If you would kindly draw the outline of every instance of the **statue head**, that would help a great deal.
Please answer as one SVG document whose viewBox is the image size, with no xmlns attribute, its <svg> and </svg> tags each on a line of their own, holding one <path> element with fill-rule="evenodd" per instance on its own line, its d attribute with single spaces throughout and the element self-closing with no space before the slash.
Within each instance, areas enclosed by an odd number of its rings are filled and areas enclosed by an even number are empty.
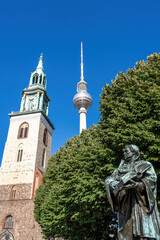
<svg viewBox="0 0 160 240">
<path fill-rule="evenodd" d="M 139 149 L 136 145 L 130 144 L 132 145 L 127 145 L 125 146 L 124 155 L 124 160 L 127 161 L 134 160 L 138 159 L 140 155 L 139 150 Z"/>
</svg>

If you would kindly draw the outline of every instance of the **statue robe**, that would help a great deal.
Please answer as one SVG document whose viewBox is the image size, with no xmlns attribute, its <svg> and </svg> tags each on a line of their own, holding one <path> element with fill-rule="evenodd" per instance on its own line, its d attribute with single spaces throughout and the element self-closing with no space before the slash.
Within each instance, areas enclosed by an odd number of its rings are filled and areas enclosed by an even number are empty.
<svg viewBox="0 0 160 240">
<path fill-rule="evenodd" d="M 160 240 L 160 222 L 156 199 L 156 187 L 157 177 L 153 167 L 151 163 L 138 159 L 134 162 L 127 163 L 123 160 L 122 160 L 118 169 L 114 171 L 112 175 L 105 180 L 105 183 L 108 199 L 112 207 L 113 211 L 117 213 L 118 223 L 118 240 L 147 239 L 153 239 Z M 122 187 L 121 191 L 115 196 L 113 193 L 114 187 L 117 184 L 123 179 L 128 178 L 134 173 L 138 174 L 144 172 L 139 180 L 134 180 L 139 184 L 140 182 L 143 186 L 143 191 L 141 191 L 137 188 L 135 188 L 135 184 L 132 183 L 132 180 L 127 182 L 126 186 Z M 147 170 L 143 172 L 144 166 L 147 166 Z"/>
</svg>

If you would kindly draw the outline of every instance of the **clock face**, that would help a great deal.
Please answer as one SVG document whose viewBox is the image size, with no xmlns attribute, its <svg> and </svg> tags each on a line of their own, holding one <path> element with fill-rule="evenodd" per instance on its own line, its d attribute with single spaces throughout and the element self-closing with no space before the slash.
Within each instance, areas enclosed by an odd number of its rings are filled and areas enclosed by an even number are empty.
<svg viewBox="0 0 160 240">
<path fill-rule="evenodd" d="M 37 95 L 30 95 L 32 96 L 28 96 L 27 102 L 27 106 L 26 107 L 28 111 L 30 111 L 34 109 L 35 109 L 37 100 Z"/>
<path fill-rule="evenodd" d="M 29 100 L 28 105 L 28 110 L 32 110 L 34 105 L 33 104 L 33 100 Z"/>
<path fill-rule="evenodd" d="M 29 101 L 33 101 L 34 100 L 34 96 L 32 95 L 33 96 L 29 96 Z"/>
</svg>

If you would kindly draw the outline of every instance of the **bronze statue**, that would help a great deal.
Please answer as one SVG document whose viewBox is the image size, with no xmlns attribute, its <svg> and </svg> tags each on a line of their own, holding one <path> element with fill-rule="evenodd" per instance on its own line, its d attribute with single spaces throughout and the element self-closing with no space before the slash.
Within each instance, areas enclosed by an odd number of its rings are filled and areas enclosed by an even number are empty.
<svg viewBox="0 0 160 240">
<path fill-rule="evenodd" d="M 153 167 L 149 162 L 144 161 L 140 160 L 139 148 L 134 145 L 126 145 L 124 153 L 124 160 L 122 160 L 118 168 L 114 171 L 112 175 L 105 180 L 105 184 L 107 193 L 107 196 L 113 210 L 113 211 L 117 213 L 118 223 L 118 240 L 149 240 L 153 239 L 160 240 L 160 222 L 156 199 L 156 189 L 157 177 Z"/>
</svg>

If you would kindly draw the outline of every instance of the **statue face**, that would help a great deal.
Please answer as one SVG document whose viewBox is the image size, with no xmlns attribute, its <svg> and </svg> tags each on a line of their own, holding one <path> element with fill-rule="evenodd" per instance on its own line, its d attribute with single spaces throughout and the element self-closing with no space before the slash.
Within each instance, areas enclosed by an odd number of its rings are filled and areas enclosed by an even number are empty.
<svg viewBox="0 0 160 240">
<path fill-rule="evenodd" d="M 128 161 L 131 160 L 134 154 L 133 153 L 130 149 L 131 148 L 126 147 L 128 148 L 125 148 L 124 152 L 123 156 L 124 154 L 124 160 Z"/>
</svg>

